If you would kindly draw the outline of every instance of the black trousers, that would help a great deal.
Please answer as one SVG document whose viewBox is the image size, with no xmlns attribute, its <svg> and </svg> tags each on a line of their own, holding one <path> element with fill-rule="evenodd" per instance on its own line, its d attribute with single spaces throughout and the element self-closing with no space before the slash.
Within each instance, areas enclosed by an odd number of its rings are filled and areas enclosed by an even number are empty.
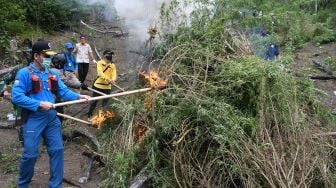
<svg viewBox="0 0 336 188">
<path fill-rule="evenodd" d="M 94 111 L 97 105 L 98 101 L 96 100 L 94 101 L 92 101 L 91 105 L 90 103 L 90 108 L 88 113 L 88 117 L 91 117 L 93 115 L 93 111 Z M 110 89 L 101 89 L 94 86 L 92 88 L 95 90 L 99 91 L 108 95 L 109 93 L 110 95 L 111 91 Z M 103 107 L 107 105 L 109 99 L 103 99 L 102 101 L 102 105 Z M 93 92 L 93 97 L 101 96 L 101 95 L 95 92 Z"/>
<path fill-rule="evenodd" d="M 81 83 L 85 83 L 84 82 L 87 76 L 89 68 L 89 63 L 82 63 L 78 62 L 78 78 Z"/>
</svg>

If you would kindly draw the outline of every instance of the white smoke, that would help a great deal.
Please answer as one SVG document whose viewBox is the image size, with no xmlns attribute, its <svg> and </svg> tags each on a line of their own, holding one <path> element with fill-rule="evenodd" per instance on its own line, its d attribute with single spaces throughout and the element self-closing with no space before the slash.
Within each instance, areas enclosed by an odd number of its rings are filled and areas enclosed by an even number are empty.
<svg viewBox="0 0 336 188">
<path fill-rule="evenodd" d="M 160 8 L 163 2 L 167 2 L 170 0 L 127 0 L 129 1 L 121 0 L 115 0 L 114 6 L 116 10 L 119 17 L 125 19 L 125 24 L 130 30 L 130 32 L 136 34 L 141 41 L 145 41 L 149 36 L 147 33 L 149 27 L 154 25 L 158 21 L 160 14 Z"/>
<path fill-rule="evenodd" d="M 149 27 L 159 21 L 160 12 L 160 8 L 163 2 L 169 3 L 172 0 L 111 0 L 84 0 L 86 4 L 91 5 L 98 3 L 103 5 L 106 9 L 104 13 L 106 20 L 111 21 L 115 20 L 114 16 L 116 15 L 123 20 L 125 25 L 130 32 L 130 34 L 136 35 L 140 41 L 145 41 L 149 36 L 147 33 Z"/>
<path fill-rule="evenodd" d="M 123 20 L 125 25 L 129 31 L 131 35 L 133 35 L 141 41 L 143 42 L 149 38 L 148 31 L 149 27 L 159 23 L 160 13 L 160 8 L 164 2 L 167 6 L 173 0 L 112 0 L 83 0 L 90 5 L 98 3 L 101 4 L 105 7 L 105 11 L 103 13 L 105 16 L 106 20 L 111 21 L 116 20 L 115 15 L 116 15 Z M 197 3 L 191 0 L 178 0 L 182 8 L 184 15 L 185 20 L 187 24 L 190 23 L 190 15 L 193 10 L 197 7 Z M 179 25 L 180 20 L 176 20 L 175 26 Z M 215 0 L 209 0 L 209 3 L 213 3 Z M 177 19 L 182 18 L 179 15 Z"/>
</svg>

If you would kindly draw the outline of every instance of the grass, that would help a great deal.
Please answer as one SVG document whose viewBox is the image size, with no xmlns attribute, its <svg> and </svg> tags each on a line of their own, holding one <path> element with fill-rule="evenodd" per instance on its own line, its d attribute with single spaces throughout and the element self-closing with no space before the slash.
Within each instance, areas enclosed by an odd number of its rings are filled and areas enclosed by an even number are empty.
<svg viewBox="0 0 336 188">
<path fill-rule="evenodd" d="M 236 32 L 236 28 L 224 28 L 225 23 L 231 16 L 224 17 L 220 12 L 213 17 L 207 14 L 206 8 L 199 6 L 192 15 L 190 25 L 181 23 L 174 33 L 163 33 L 161 43 L 154 48 L 154 61 L 160 61 L 159 69 L 161 75 L 169 80 L 168 89 L 150 94 L 139 99 L 131 98 L 127 102 L 128 106 L 116 106 L 116 111 L 122 118 L 103 134 L 108 163 L 106 185 L 110 186 L 127 187 L 136 175 L 144 169 L 154 187 L 328 187 L 334 185 L 334 152 L 332 147 L 333 141 L 323 137 L 319 138 L 314 135 L 318 132 L 332 130 L 336 118 L 315 99 L 317 94 L 312 82 L 307 78 L 293 76 L 285 70 L 295 63 L 291 52 L 313 38 L 312 32 L 301 36 L 305 26 L 301 21 L 306 14 L 291 12 L 290 16 L 293 22 L 279 22 L 279 33 L 271 33 L 286 49 L 286 56 L 274 62 L 267 62 L 254 55 L 256 44 L 262 46 L 263 41 L 251 41 L 246 35 Z M 140 143 L 135 141 L 135 131 L 138 123 L 147 128 L 144 141 Z M 171 13 L 165 10 L 162 20 L 167 24 L 177 16 L 179 3 Z M 142 101 L 152 101 L 153 107 L 147 110 Z M 289 33 L 282 33 L 282 28 L 287 28 Z M 283 5 L 280 9 L 289 8 Z M 271 20 L 264 18 L 264 22 Z M 199 2 L 206 4 L 204 0 Z"/>
</svg>

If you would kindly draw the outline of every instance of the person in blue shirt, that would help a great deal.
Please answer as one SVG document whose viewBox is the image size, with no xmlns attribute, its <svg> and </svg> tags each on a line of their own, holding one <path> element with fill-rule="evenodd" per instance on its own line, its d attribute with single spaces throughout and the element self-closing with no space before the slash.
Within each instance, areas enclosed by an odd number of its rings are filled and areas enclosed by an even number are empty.
<svg viewBox="0 0 336 188">
<path fill-rule="evenodd" d="M 277 59 L 279 57 L 280 51 L 279 53 L 279 48 L 276 44 L 272 43 L 268 45 L 267 50 L 264 56 L 264 59 L 269 61 L 273 61 Z"/>
<path fill-rule="evenodd" d="M 65 71 L 70 72 L 76 75 L 77 78 L 78 76 L 78 66 L 76 62 L 76 59 L 72 52 L 73 52 L 74 48 L 71 42 L 67 42 L 65 45 L 66 52 L 63 52 L 66 58 L 66 62 L 64 66 Z"/>
<path fill-rule="evenodd" d="M 61 124 L 53 105 L 55 102 L 55 95 L 66 101 L 81 99 L 89 99 L 89 96 L 85 95 L 80 95 L 68 89 L 60 79 L 58 74 L 50 70 L 49 67 L 51 60 L 50 56 L 56 54 L 56 53 L 50 50 L 50 43 L 40 40 L 33 44 L 32 49 L 32 56 L 34 61 L 28 66 L 19 70 L 15 79 L 12 90 L 12 103 L 29 111 L 23 127 L 24 147 L 20 162 L 20 168 L 19 172 L 18 185 L 20 188 L 24 188 L 28 187 L 34 174 L 34 167 L 37 159 L 39 146 L 42 137 L 45 142 L 50 160 L 50 169 L 49 188 L 59 188 L 62 186 L 63 172 L 63 151 L 64 153 L 62 138 Z"/>
</svg>

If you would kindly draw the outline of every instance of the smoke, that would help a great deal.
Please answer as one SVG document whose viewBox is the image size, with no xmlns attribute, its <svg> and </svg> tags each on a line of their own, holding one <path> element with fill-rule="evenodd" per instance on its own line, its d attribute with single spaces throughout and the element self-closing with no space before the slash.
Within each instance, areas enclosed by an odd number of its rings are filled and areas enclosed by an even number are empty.
<svg viewBox="0 0 336 188">
<path fill-rule="evenodd" d="M 97 4 L 98 3 L 104 5 L 105 9 L 103 13 L 107 21 L 111 21 L 116 20 L 116 14 L 120 19 L 124 20 L 125 27 L 128 29 L 131 35 L 134 35 L 142 42 L 146 40 L 149 36 L 147 33 L 149 27 L 157 22 L 159 18 L 161 5 L 165 2 L 167 3 L 172 0 L 126 0 L 128 1 L 122 0 L 85 0 L 85 3 L 89 5 Z"/>
<path fill-rule="evenodd" d="M 145 41 L 149 36 L 147 33 L 149 27 L 157 22 L 159 17 L 160 12 L 160 8 L 163 2 L 167 2 L 170 0 L 127 0 L 129 1 L 121 0 L 115 0 L 114 6 L 116 10 L 119 17 L 125 20 L 125 25 L 129 28 L 130 32 L 135 34 L 141 41 Z"/>
</svg>

